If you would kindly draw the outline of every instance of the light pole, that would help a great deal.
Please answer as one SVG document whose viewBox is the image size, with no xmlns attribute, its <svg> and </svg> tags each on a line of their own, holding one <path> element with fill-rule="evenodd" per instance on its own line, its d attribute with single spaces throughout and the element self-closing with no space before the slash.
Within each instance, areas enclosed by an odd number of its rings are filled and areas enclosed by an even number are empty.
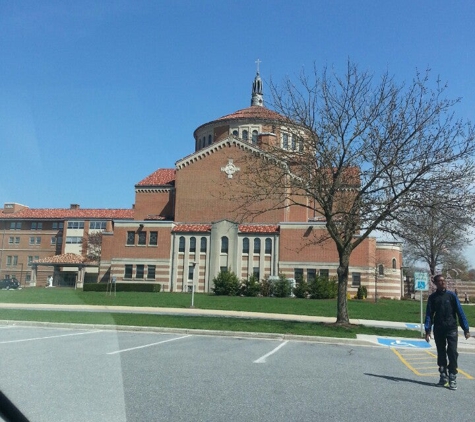
<svg viewBox="0 0 475 422">
<path fill-rule="evenodd" d="M 193 266 L 192 284 L 192 293 L 191 304 L 190 308 L 194 308 L 194 299 L 195 281 L 195 276 L 196 262 L 191 262 L 192 268 Z"/>
</svg>

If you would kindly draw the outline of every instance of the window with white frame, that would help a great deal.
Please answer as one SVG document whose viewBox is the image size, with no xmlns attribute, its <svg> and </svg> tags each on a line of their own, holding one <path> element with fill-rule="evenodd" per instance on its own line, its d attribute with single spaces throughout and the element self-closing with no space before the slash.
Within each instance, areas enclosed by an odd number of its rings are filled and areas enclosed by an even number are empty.
<svg viewBox="0 0 475 422">
<path fill-rule="evenodd" d="M 69 221 L 67 227 L 69 229 L 84 229 L 84 221 Z"/>
</svg>

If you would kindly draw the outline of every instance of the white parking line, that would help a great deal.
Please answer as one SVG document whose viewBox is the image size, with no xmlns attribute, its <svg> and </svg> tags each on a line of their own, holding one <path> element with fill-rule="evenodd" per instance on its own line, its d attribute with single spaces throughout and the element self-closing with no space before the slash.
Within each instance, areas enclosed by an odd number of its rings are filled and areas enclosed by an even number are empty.
<svg viewBox="0 0 475 422">
<path fill-rule="evenodd" d="M 179 337 L 158 342 L 144 345 L 126 349 L 124 349 L 112 352 L 107 353 L 108 355 L 112 355 L 120 353 L 143 348 L 150 347 L 156 345 L 173 341 L 189 337 L 192 335 L 187 335 L 185 336 Z"/>
<path fill-rule="evenodd" d="M 265 355 L 261 357 L 252 363 L 265 363 L 267 357 L 268 357 L 276 352 L 288 343 L 288 340 L 282 343 L 270 352 Z"/>
<path fill-rule="evenodd" d="M 31 341 L 43 340 L 47 339 L 63 337 L 69 336 L 73 336 L 89 334 L 98 333 L 103 331 L 101 330 L 94 330 L 96 331 L 91 331 L 78 333 L 74 333 L 66 334 L 51 336 L 32 338 L 15 340 L 3 341 L 0 342 L 0 344 L 15 343 Z"/>
</svg>

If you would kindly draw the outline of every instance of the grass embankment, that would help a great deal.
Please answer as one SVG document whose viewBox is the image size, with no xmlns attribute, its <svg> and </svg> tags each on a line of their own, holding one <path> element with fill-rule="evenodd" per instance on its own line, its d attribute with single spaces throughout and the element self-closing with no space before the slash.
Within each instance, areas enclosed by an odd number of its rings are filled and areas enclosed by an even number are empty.
<svg viewBox="0 0 475 422">
<path fill-rule="evenodd" d="M 98 324 L 109 324 L 143 326 L 217 330 L 256 332 L 343 337 L 354 337 L 358 334 L 367 334 L 412 337 L 420 336 L 418 331 L 384 329 L 354 325 L 350 327 L 338 327 L 332 324 L 234 318 L 113 313 L 48 311 L 0 310 L 0 319 Z M 52 304 L 127 306 L 144 307 L 189 308 L 191 303 L 191 295 L 180 293 L 152 293 L 118 292 L 116 296 L 98 292 L 85 292 L 78 290 L 56 288 L 52 289 L 29 288 L 16 291 L 0 291 L 0 302 L 34 304 L 32 303 Z M 318 316 L 336 317 L 336 300 L 307 300 L 291 298 L 262 298 L 228 297 L 203 294 L 195 294 L 194 304 L 195 308 Z M 420 322 L 420 303 L 416 301 L 402 301 L 380 300 L 376 303 L 368 300 L 364 301 L 349 300 L 348 305 L 350 318 L 408 322 Z M 469 321 L 475 320 L 475 307 L 467 306 L 465 310 Z"/>
</svg>

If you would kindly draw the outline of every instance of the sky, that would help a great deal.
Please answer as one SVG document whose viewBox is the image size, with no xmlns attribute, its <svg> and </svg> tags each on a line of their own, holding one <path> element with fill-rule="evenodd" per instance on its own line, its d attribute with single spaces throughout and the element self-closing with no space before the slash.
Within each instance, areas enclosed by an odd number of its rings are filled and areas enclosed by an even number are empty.
<svg viewBox="0 0 475 422">
<path fill-rule="evenodd" d="M 134 185 L 159 168 L 173 168 L 175 162 L 194 151 L 193 131 L 200 125 L 250 105 L 252 81 L 256 73 L 256 60 L 260 59 L 260 73 L 264 83 L 264 99 L 270 100 L 268 84 L 271 80 L 278 83 L 287 77 L 296 79 L 301 71 L 328 66 L 338 71 L 344 69 L 348 59 L 377 76 L 387 71 L 397 80 L 410 82 L 417 71 L 431 70 L 431 75 L 448 84 L 447 96 L 463 99 L 455 110 L 457 117 L 475 121 L 475 0 L 405 0 L 292 0 L 134 0 L 100 1 L 0 0 L 0 155 L 3 168 L 0 174 L 0 208 L 7 202 L 17 202 L 33 208 L 66 208 L 74 202 L 84 208 L 130 208 L 134 201 Z M 475 267 L 475 246 L 467 250 L 468 261 Z"/>
</svg>

